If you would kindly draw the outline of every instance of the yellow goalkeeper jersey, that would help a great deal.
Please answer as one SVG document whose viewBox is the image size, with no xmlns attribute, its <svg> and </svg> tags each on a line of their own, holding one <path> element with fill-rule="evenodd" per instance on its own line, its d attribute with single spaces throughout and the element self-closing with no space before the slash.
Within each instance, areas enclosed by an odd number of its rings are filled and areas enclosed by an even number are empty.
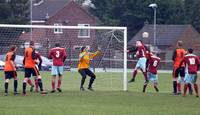
<svg viewBox="0 0 200 115">
<path fill-rule="evenodd" d="M 96 53 L 84 52 L 80 53 L 79 58 L 78 70 L 81 69 L 86 69 L 90 67 L 90 60 L 93 59 L 97 54 L 98 56 L 99 51 L 94 52 Z"/>
</svg>

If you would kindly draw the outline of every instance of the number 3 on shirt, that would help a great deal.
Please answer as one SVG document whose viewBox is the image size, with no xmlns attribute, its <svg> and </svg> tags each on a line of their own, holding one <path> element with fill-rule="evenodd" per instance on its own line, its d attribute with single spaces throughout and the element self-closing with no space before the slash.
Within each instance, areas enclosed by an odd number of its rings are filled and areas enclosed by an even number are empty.
<svg viewBox="0 0 200 115">
<path fill-rule="evenodd" d="M 59 58 L 60 56 L 60 52 L 58 51 L 56 51 L 56 57 Z"/>
</svg>

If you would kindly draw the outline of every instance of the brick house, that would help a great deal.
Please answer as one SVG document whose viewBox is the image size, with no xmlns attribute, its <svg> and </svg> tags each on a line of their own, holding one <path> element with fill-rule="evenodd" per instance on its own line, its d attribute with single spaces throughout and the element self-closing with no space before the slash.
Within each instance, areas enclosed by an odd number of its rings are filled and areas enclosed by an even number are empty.
<svg viewBox="0 0 200 115">
<path fill-rule="evenodd" d="M 157 50 L 158 48 L 160 52 L 160 56 L 162 60 L 171 60 L 172 55 L 173 51 L 176 47 L 176 43 L 178 40 L 182 40 L 184 43 L 184 48 L 194 48 L 195 50 L 195 52 L 198 56 L 200 53 L 200 35 L 195 29 L 195 28 L 190 25 L 157 25 L 157 31 L 156 38 L 157 36 L 156 42 Z M 133 46 L 134 45 L 136 40 L 141 40 L 146 44 L 153 44 L 154 40 L 152 39 L 154 39 L 153 34 L 154 36 L 153 30 L 154 32 L 153 25 L 145 25 L 128 43 L 129 46 Z M 143 32 L 147 32 L 149 33 L 149 37 L 147 38 L 143 38 L 142 36 Z"/>
<path fill-rule="evenodd" d="M 32 23 L 35 25 L 40 25 L 69 26 L 93 26 L 97 25 L 98 22 L 96 18 L 90 14 L 87 10 L 72 0 L 42 0 L 38 2 L 33 4 L 33 18 Z M 54 47 L 55 42 L 59 42 L 64 47 L 65 47 L 68 53 L 68 59 L 78 59 L 78 55 L 80 51 L 80 47 L 84 46 L 88 46 L 92 51 L 97 49 L 96 42 L 96 34 L 95 30 L 89 30 L 85 29 L 77 30 L 71 30 L 55 28 L 56 29 L 33 29 L 32 32 L 32 39 L 39 44 L 39 50 L 42 54 L 42 55 L 46 56 L 49 49 L 53 47 Z M 30 41 L 30 32 L 25 32 L 19 37 L 22 39 L 26 41 Z"/>
</svg>

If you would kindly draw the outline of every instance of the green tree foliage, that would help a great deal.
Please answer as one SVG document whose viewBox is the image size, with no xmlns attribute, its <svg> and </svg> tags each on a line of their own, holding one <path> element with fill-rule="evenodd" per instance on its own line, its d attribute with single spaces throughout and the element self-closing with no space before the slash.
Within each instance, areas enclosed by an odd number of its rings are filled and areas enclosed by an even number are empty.
<svg viewBox="0 0 200 115">
<path fill-rule="evenodd" d="M 0 23 L 5 23 L 20 24 L 24 24 L 28 22 L 29 20 L 29 13 L 30 15 L 29 11 L 30 7 L 29 0 L 0 0 Z"/>
<path fill-rule="evenodd" d="M 128 34 L 129 39 L 135 34 L 144 26 L 144 22 L 148 22 L 153 25 L 153 9 L 152 9 L 147 6 L 151 3 L 156 3 L 158 4 L 157 13 L 157 24 L 192 24 L 199 32 L 200 30 L 200 20 L 199 22 L 200 16 L 200 1 L 198 0 L 92 0 L 92 2 L 95 6 L 96 8 L 91 9 L 92 13 L 100 19 L 104 25 L 121 26 L 127 26 L 128 28 Z"/>
</svg>

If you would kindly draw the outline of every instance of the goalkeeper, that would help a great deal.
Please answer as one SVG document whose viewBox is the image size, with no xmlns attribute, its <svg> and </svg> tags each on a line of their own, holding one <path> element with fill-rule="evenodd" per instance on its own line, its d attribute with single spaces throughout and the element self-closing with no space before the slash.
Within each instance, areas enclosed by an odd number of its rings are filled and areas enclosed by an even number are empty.
<svg viewBox="0 0 200 115">
<path fill-rule="evenodd" d="M 86 47 L 82 47 L 81 50 L 81 52 L 79 56 L 78 72 L 80 73 L 82 77 L 80 86 L 80 90 L 83 91 L 85 90 L 83 86 L 87 75 L 91 77 L 89 82 L 88 89 L 88 90 L 93 91 L 92 85 L 96 77 L 94 73 L 89 69 L 90 65 L 90 60 L 91 60 L 96 56 L 100 55 L 101 54 L 100 51 L 96 51 L 95 53 L 88 52 L 88 48 Z"/>
</svg>

